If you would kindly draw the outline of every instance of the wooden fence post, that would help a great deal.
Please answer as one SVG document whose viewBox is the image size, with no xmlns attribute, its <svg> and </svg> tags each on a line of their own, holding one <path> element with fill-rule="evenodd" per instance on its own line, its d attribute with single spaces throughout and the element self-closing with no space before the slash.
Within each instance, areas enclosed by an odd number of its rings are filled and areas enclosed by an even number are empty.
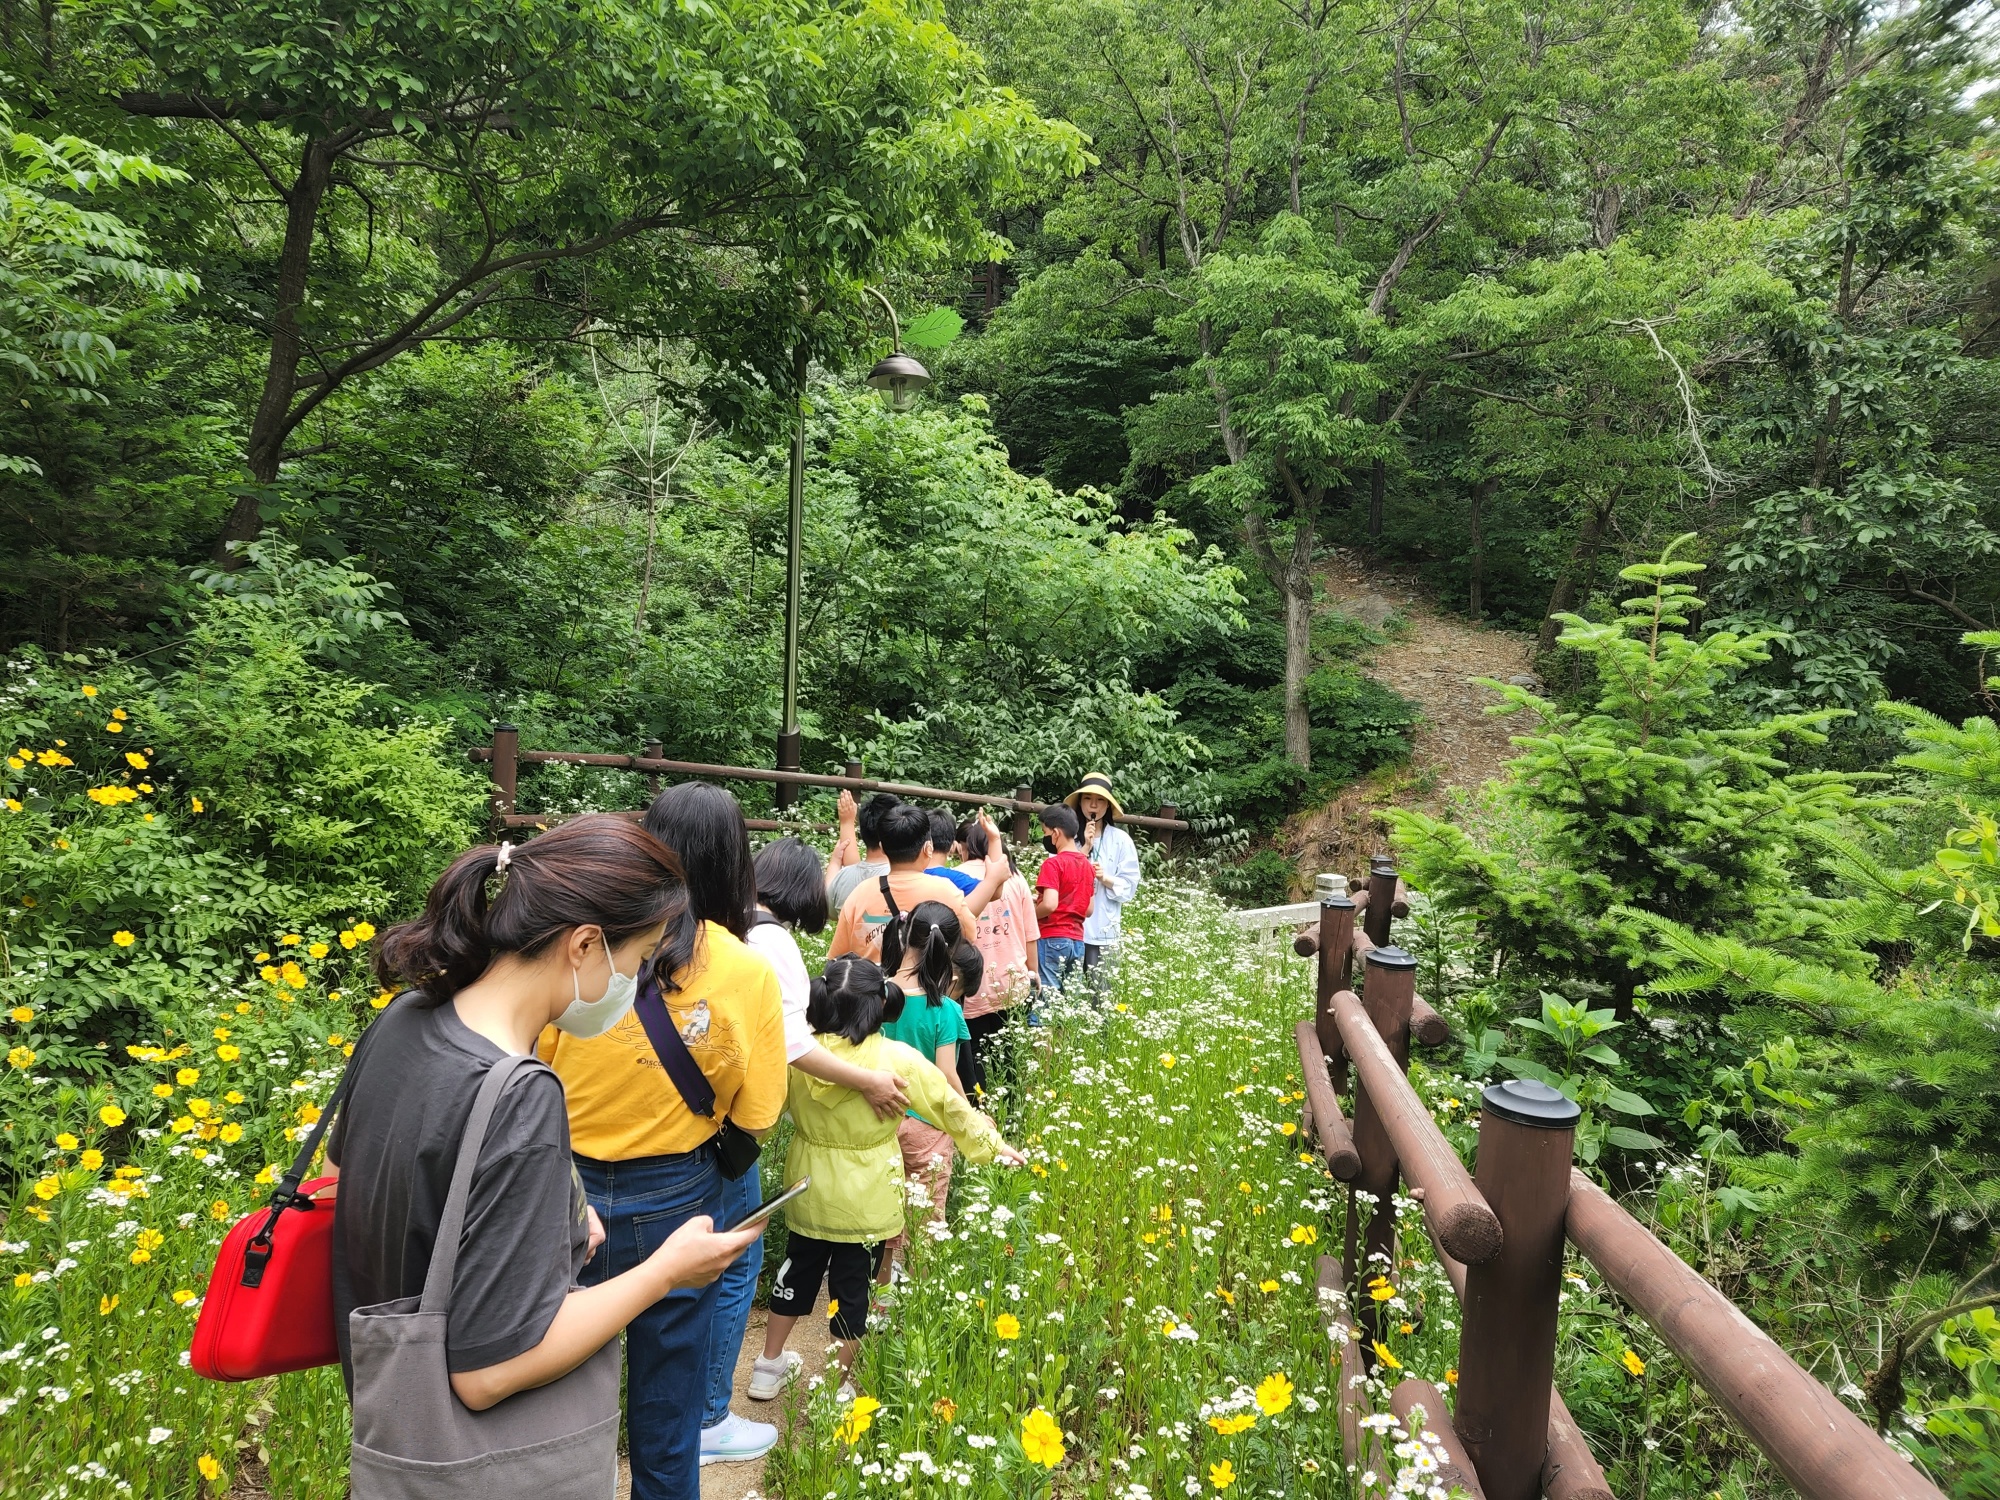
<svg viewBox="0 0 2000 1500">
<path fill-rule="evenodd" d="M 777 740 L 776 769 L 780 771 L 797 771 L 801 770 L 802 731 L 794 730 L 788 733 L 781 733 Z M 799 795 L 798 784 L 786 781 L 777 781 L 773 787 L 774 806 L 781 811 L 796 805 Z"/>
<path fill-rule="evenodd" d="M 1029 783 L 1017 784 L 1014 797 L 1014 809 L 1011 832 L 1013 840 L 1017 845 L 1025 845 L 1031 838 L 1033 805 L 1032 800 L 1033 789 Z"/>
<path fill-rule="evenodd" d="M 1161 830 L 1161 841 L 1163 852 L 1167 857 L 1171 858 L 1173 851 L 1174 830 L 1170 829 Z M 1159 816 L 1169 820 L 1177 819 L 1178 814 L 1177 803 L 1162 803 L 1159 810 Z"/>
<path fill-rule="evenodd" d="M 648 759 L 660 759 L 663 755 L 663 743 L 658 740 L 648 740 L 642 747 L 642 757 Z M 649 799 L 659 796 L 662 787 L 661 776 L 656 772 L 648 772 L 646 777 Z"/>
<path fill-rule="evenodd" d="M 1372 857 L 1367 888 L 1369 895 L 1364 921 L 1364 932 L 1378 948 L 1389 944 L 1398 879 L 1398 871 L 1392 858 L 1385 853 Z"/>
<path fill-rule="evenodd" d="M 843 773 L 846 778 L 856 780 L 862 779 L 864 772 L 863 762 L 856 760 L 850 760 L 845 763 Z"/>
<path fill-rule="evenodd" d="M 1320 922 L 1315 991 L 1314 1027 L 1328 1066 L 1336 1094 L 1346 1088 L 1346 1056 L 1330 1006 L 1333 994 L 1348 985 L 1347 969 L 1351 959 L 1355 903 L 1345 895 L 1324 897 L 1320 904 Z"/>
<path fill-rule="evenodd" d="M 494 725 L 492 748 L 491 774 L 493 786 L 490 802 L 492 828 L 497 835 L 505 829 L 504 818 L 515 811 L 518 785 L 518 750 L 519 732 L 517 726 L 503 723 Z"/>
<path fill-rule="evenodd" d="M 1393 1197 L 1398 1179 L 1398 1161 L 1378 1110 L 1357 1080 L 1354 1097 L 1353 1139 L 1362 1164 L 1354 1188 L 1374 1195 L 1376 1202 L 1358 1258 L 1351 1251 L 1346 1260 L 1363 1286 L 1376 1274 L 1392 1275 L 1395 1267 L 1396 1215 Z M 1399 1068 L 1407 1068 L 1416 958 L 1398 947 L 1375 947 L 1365 954 L 1363 1006 Z M 1371 1344 L 1379 1335 L 1380 1304 L 1357 1296 L 1356 1301 Z M 1351 1201 L 1346 1236 L 1351 1243 L 1358 1234 L 1356 1205 Z M 1386 921 L 1390 901 L 1386 897 L 1380 904 Z"/>
<path fill-rule="evenodd" d="M 1538 1500 L 1547 1453 L 1565 1229 L 1578 1105 L 1539 1081 L 1512 1080 L 1484 1089 L 1474 1182 L 1501 1222 L 1504 1243 L 1497 1257 L 1466 1268 L 1455 1428 L 1474 1464 L 1487 1500 Z"/>
</svg>

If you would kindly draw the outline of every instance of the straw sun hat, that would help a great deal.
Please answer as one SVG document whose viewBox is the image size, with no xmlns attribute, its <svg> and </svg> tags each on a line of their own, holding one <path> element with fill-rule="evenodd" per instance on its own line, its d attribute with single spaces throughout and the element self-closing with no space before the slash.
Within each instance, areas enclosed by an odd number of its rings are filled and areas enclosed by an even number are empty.
<svg viewBox="0 0 2000 1500">
<path fill-rule="evenodd" d="M 1080 787 L 1065 798 L 1065 804 L 1080 812 L 1080 800 L 1086 795 L 1100 796 L 1110 803 L 1114 816 L 1122 817 L 1124 811 L 1113 789 L 1111 779 L 1103 773 L 1090 773 L 1084 778 Z"/>
</svg>

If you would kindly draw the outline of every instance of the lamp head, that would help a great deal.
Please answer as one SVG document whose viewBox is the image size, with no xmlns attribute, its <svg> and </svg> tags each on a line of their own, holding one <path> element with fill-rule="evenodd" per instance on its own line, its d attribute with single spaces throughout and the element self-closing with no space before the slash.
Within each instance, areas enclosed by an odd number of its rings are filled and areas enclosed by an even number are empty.
<svg viewBox="0 0 2000 1500">
<path fill-rule="evenodd" d="M 921 389 L 930 383 L 930 374 L 917 360 L 899 350 L 878 362 L 867 377 L 867 386 L 880 392 L 886 405 L 892 410 L 900 412 L 909 410 Z"/>
</svg>

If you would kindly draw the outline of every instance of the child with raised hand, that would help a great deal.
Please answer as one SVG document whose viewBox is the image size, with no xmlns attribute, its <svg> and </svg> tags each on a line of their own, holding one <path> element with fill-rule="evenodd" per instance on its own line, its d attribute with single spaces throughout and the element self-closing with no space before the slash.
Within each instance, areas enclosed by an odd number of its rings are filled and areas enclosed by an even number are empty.
<svg viewBox="0 0 2000 1500">
<path fill-rule="evenodd" d="M 785 1358 L 785 1343 L 799 1318 L 812 1308 L 823 1278 L 828 1286 L 830 1332 L 838 1341 L 844 1400 L 851 1391 L 846 1385 L 867 1323 L 872 1277 L 885 1245 L 903 1230 L 903 1165 L 895 1121 L 880 1119 L 863 1094 L 793 1070 L 788 1105 L 795 1127 L 785 1169 L 786 1188 L 810 1175 L 812 1186 L 788 1207 L 789 1243 L 772 1288 L 764 1351 L 753 1369 L 748 1395 L 757 1400 L 775 1399 L 794 1367 Z M 905 995 L 872 960 L 850 958 L 833 960 L 812 986 L 806 1017 L 821 1046 L 835 1057 L 866 1069 L 888 1069 L 904 1080 L 916 1115 L 945 1129 L 970 1160 L 1020 1165 L 1026 1158 L 1002 1138 L 993 1123 L 970 1106 L 931 1060 L 880 1033 L 884 1022 L 901 1013 Z"/>
</svg>

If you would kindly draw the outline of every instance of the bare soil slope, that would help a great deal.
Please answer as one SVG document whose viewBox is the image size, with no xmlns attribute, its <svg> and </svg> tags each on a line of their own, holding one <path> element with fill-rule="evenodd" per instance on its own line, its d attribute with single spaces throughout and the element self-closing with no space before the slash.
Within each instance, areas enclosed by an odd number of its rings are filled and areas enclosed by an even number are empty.
<svg viewBox="0 0 2000 1500">
<path fill-rule="evenodd" d="M 1385 828 L 1376 811 L 1390 804 L 1438 809 L 1452 788 L 1477 786 L 1494 777 L 1515 751 L 1509 741 L 1518 721 L 1485 713 L 1501 696 L 1477 684 L 1480 677 L 1533 685 L 1531 636 L 1475 624 L 1437 611 L 1419 586 L 1403 576 L 1370 567 L 1359 553 L 1337 548 L 1321 570 L 1326 605 L 1378 629 L 1399 614 L 1404 622 L 1394 637 L 1361 664 L 1367 674 L 1420 705 L 1423 717 L 1408 765 L 1358 782 L 1330 804 L 1295 815 L 1280 832 L 1277 845 L 1305 874 L 1336 870 L 1354 877 L 1365 872 L 1368 856 L 1386 846 Z"/>
</svg>

